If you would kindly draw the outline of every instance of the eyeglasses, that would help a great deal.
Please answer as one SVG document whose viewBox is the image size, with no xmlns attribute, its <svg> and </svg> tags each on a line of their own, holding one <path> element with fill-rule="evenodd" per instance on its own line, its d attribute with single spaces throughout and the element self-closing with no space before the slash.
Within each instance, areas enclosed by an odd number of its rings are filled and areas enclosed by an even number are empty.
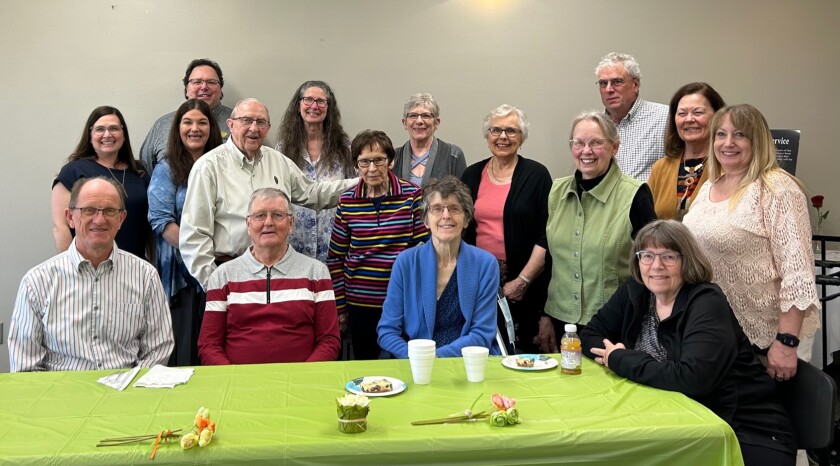
<svg viewBox="0 0 840 466">
<path fill-rule="evenodd" d="M 610 79 L 606 79 L 596 80 L 596 84 L 602 89 L 606 88 L 608 84 L 615 88 L 619 88 L 625 84 L 626 80 L 622 78 L 614 78 Z"/>
<path fill-rule="evenodd" d="M 377 167 L 385 165 L 387 161 L 387 157 L 380 157 L 372 159 L 358 159 L 357 163 L 360 168 L 368 168 L 372 163 Z"/>
<path fill-rule="evenodd" d="M 285 212 L 276 211 L 271 213 L 263 212 L 259 212 L 251 214 L 247 216 L 257 222 L 263 222 L 270 216 L 272 221 L 276 223 L 284 220 L 290 216 L 290 214 Z"/>
<path fill-rule="evenodd" d="M 187 84 L 199 87 L 205 84 L 209 87 L 216 87 L 220 85 L 220 81 L 215 79 L 190 79 Z"/>
<path fill-rule="evenodd" d="M 316 99 L 312 97 L 302 97 L 298 100 L 302 101 L 305 106 L 310 106 L 314 103 L 316 103 L 319 108 L 323 108 L 327 106 L 328 101 L 324 99 Z"/>
<path fill-rule="evenodd" d="M 415 121 L 419 118 L 425 121 L 429 121 L 435 118 L 433 114 L 431 113 L 408 113 L 405 118 L 409 121 Z"/>
<path fill-rule="evenodd" d="M 91 130 L 94 134 L 99 136 L 103 135 L 107 132 L 114 134 L 122 132 L 123 128 L 121 125 L 114 125 L 110 126 L 100 126 L 92 127 Z"/>
<path fill-rule="evenodd" d="M 102 212 L 105 217 L 112 218 L 116 216 L 123 211 L 123 209 L 113 208 L 111 207 L 107 208 L 81 207 L 71 207 L 70 210 L 76 210 L 80 211 L 83 217 L 94 217 L 98 212 Z"/>
<path fill-rule="evenodd" d="M 269 120 L 261 119 L 256 119 L 248 117 L 237 117 L 231 119 L 236 120 L 246 127 L 249 127 L 256 122 L 256 126 L 261 129 L 267 128 L 270 124 Z"/>
<path fill-rule="evenodd" d="M 593 151 L 601 149 L 605 146 L 606 140 L 604 139 L 597 138 L 587 141 L 579 139 L 569 139 L 570 148 L 571 148 L 577 151 L 581 151 L 588 145 Z"/>
<path fill-rule="evenodd" d="M 673 252 L 667 252 L 656 254 L 649 251 L 640 251 L 635 254 L 642 265 L 649 265 L 653 264 L 655 257 L 659 257 L 662 264 L 666 266 L 672 266 L 676 264 L 681 257 L 681 254 Z"/>
<path fill-rule="evenodd" d="M 461 206 L 455 204 L 449 205 L 434 204 L 428 207 L 428 211 L 432 214 L 436 216 L 442 215 L 444 210 L 448 210 L 449 214 L 453 216 L 462 214 L 464 212 Z"/>
<path fill-rule="evenodd" d="M 514 137 L 521 132 L 519 129 L 510 127 L 506 128 L 496 127 L 491 127 L 488 133 L 494 136 L 499 136 L 503 133 L 508 137 Z"/>
</svg>

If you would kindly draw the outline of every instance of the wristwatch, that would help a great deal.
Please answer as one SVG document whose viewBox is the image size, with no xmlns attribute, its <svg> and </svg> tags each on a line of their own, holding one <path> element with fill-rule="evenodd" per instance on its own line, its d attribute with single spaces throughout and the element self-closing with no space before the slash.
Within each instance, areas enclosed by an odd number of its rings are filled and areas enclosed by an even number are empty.
<svg viewBox="0 0 840 466">
<path fill-rule="evenodd" d="M 799 338 L 791 334 L 787 333 L 776 333 L 776 340 L 780 341 L 783 345 L 794 348 L 798 347 L 800 342 Z"/>
</svg>

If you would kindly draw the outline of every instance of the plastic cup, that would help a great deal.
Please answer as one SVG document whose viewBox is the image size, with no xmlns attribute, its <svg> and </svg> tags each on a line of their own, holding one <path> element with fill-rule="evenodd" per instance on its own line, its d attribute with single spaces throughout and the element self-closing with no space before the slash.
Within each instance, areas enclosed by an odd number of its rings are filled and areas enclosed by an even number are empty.
<svg viewBox="0 0 840 466">
<path fill-rule="evenodd" d="M 465 366 L 468 382 L 482 382 L 485 377 L 485 371 L 488 359 L 489 349 L 485 347 L 473 346 L 462 348 L 462 354 Z"/>
</svg>

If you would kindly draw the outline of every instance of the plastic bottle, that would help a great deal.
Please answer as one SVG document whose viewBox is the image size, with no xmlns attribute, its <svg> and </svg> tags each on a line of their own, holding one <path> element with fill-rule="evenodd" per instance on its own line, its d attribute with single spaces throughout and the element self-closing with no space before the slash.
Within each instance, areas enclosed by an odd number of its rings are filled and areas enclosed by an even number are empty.
<svg viewBox="0 0 840 466">
<path fill-rule="evenodd" d="M 561 372 L 564 374 L 576 375 L 581 373 L 581 340 L 576 332 L 577 328 L 575 324 L 566 324 L 564 328 L 565 332 L 561 340 Z"/>
</svg>

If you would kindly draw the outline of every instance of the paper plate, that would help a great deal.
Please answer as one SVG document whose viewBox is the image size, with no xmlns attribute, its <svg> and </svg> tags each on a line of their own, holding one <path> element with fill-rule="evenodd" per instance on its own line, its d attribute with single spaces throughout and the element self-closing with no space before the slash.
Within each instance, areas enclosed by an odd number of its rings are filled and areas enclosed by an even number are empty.
<svg viewBox="0 0 840 466">
<path fill-rule="evenodd" d="M 520 354 L 506 357 L 502 360 L 502 363 L 505 367 L 516 370 L 529 371 L 536 371 L 553 369 L 559 365 L 556 359 L 544 355 L 536 354 Z M 517 364 L 517 359 L 522 360 L 529 360 L 534 364 L 531 366 L 525 366 Z"/>
<path fill-rule="evenodd" d="M 345 384 L 345 389 L 352 393 L 363 395 L 370 397 L 381 397 L 394 395 L 403 392 L 406 388 L 406 384 L 402 381 L 393 377 L 383 376 L 365 376 L 352 379 Z M 390 384 L 391 389 L 387 391 L 376 391 L 377 383 L 381 381 Z M 365 392 L 365 389 L 370 390 Z"/>
</svg>

